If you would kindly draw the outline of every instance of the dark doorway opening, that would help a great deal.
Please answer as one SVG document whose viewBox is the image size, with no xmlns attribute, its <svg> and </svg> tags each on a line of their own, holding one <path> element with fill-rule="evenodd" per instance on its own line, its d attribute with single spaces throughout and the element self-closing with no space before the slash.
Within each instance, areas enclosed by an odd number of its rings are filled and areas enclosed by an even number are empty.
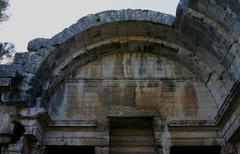
<svg viewBox="0 0 240 154">
<path fill-rule="evenodd" d="M 152 117 L 119 117 L 121 118 L 117 117 L 119 118 L 111 118 L 110 121 L 110 126 L 111 130 L 116 129 L 148 129 L 152 130 L 150 132 L 152 133 L 153 126 Z"/>
<path fill-rule="evenodd" d="M 170 154 L 220 154 L 220 146 L 173 146 L 172 148 L 171 146 Z"/>
<path fill-rule="evenodd" d="M 153 125 L 152 118 L 146 117 L 122 117 L 120 118 L 111 118 L 110 121 L 110 134 L 113 138 L 113 136 L 124 137 L 140 137 L 149 136 L 153 136 Z"/>
<path fill-rule="evenodd" d="M 110 121 L 110 154 L 131 153 L 131 154 L 144 153 L 156 153 L 156 150 L 153 135 L 153 121 L 152 117 L 122 117 L 118 118 L 111 118 Z"/>
<path fill-rule="evenodd" d="M 95 148 L 91 146 L 47 146 L 46 148 L 47 154 L 95 154 Z"/>
</svg>

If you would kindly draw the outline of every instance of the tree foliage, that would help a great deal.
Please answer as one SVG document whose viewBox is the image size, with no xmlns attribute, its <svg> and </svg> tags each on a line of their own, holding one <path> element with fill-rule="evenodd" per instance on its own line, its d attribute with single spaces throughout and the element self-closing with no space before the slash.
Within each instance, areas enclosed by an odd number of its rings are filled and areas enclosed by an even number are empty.
<svg viewBox="0 0 240 154">
<path fill-rule="evenodd" d="M 13 43 L 7 42 L 3 42 L 5 43 L 0 42 L 0 61 L 5 57 L 11 57 L 13 56 L 15 51 L 15 47 Z M 5 12 L 6 9 L 9 5 L 9 1 L 7 0 L 0 0 L 0 23 L 8 19 L 8 17 Z"/>
<path fill-rule="evenodd" d="M 9 56 L 7 57 L 12 56 L 12 53 L 13 55 L 15 51 L 15 47 L 13 43 L 7 42 L 1 43 L 0 41 L 0 58 L 4 55 Z"/>
<path fill-rule="evenodd" d="M 0 0 L 0 22 L 4 21 L 8 19 L 8 17 L 5 12 L 6 9 L 9 5 L 9 1 L 7 0 Z"/>
</svg>

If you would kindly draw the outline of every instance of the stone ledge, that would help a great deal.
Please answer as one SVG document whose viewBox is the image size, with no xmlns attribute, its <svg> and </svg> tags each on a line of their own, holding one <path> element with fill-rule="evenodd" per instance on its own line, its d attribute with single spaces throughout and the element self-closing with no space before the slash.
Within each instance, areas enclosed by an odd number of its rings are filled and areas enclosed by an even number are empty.
<svg viewBox="0 0 240 154">
<path fill-rule="evenodd" d="M 0 78 L 0 88 L 3 88 L 9 87 L 11 82 L 12 78 Z M 3 89 L 1 89 L 1 90 L 2 90 Z"/>
<path fill-rule="evenodd" d="M 22 105 L 26 106 L 27 99 L 28 95 L 26 92 L 5 92 L 3 93 L 2 94 L 1 101 L 5 104 L 19 105 L 22 106 Z"/>
<path fill-rule="evenodd" d="M 60 137 L 58 138 L 45 138 L 43 141 L 44 145 L 63 145 L 67 146 L 65 145 L 74 146 L 72 145 L 79 146 L 108 146 L 109 144 L 109 139 L 101 138 L 64 138 Z"/>
<path fill-rule="evenodd" d="M 57 121 L 53 121 L 50 123 L 50 127 L 95 127 L 97 126 L 97 122 L 93 120 L 61 120 Z"/>
<path fill-rule="evenodd" d="M 200 127 L 215 127 L 215 121 L 213 120 L 178 120 L 174 121 L 170 121 L 169 126 L 172 127 L 197 127 L 195 126 Z"/>
<path fill-rule="evenodd" d="M 107 131 L 82 131 L 72 130 L 74 131 L 69 130 L 65 131 L 67 130 L 60 131 L 52 130 L 51 131 L 47 131 L 45 132 L 43 141 L 45 145 L 86 145 L 91 146 L 89 145 L 98 146 L 105 146 L 109 145 L 109 132 Z"/>
<path fill-rule="evenodd" d="M 1 136 L 0 134 L 0 145 L 3 144 L 8 144 L 10 141 L 10 136 L 11 135 L 7 136 L 4 134 L 6 136 Z"/>
<path fill-rule="evenodd" d="M 19 69 L 16 65 L 0 65 L 0 78 L 13 77 L 17 74 L 15 73 L 19 71 Z"/>
</svg>

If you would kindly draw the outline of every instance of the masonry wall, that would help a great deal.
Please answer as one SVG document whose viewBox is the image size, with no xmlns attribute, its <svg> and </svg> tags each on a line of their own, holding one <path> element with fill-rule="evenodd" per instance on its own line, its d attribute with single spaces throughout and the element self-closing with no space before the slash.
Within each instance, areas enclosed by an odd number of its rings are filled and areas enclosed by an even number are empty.
<svg viewBox="0 0 240 154">
<path fill-rule="evenodd" d="M 90 145 L 99 148 L 108 149 L 109 143 L 109 133 L 107 123 L 107 117 L 116 116 L 144 116 L 159 117 L 154 119 L 155 129 L 155 138 L 162 147 L 165 142 L 177 146 L 209 146 L 217 145 L 222 147 L 222 153 L 239 153 L 239 138 L 240 134 L 239 111 L 240 71 L 239 66 L 240 62 L 239 29 L 240 25 L 239 10 L 240 2 L 236 0 L 181 0 L 178 9 L 176 17 L 171 16 L 157 12 L 144 10 L 132 10 L 108 11 L 84 17 L 75 24 L 49 39 L 38 38 L 28 43 L 28 53 L 17 53 L 13 65 L 0 65 L 0 124 L 0 143 L 2 152 L 15 151 L 19 146 L 18 153 L 22 153 L 22 145 L 28 142 L 40 153 L 44 151 L 44 145 Z M 26 130 L 23 138 L 18 145 L 9 144 L 13 126 L 11 122 L 12 115 L 18 115 Z M 164 127 L 170 129 L 165 131 Z"/>
<path fill-rule="evenodd" d="M 216 104 L 213 100 L 208 89 L 196 78 L 194 74 L 178 64 L 163 57 L 158 57 L 152 54 L 140 53 L 127 53 L 106 55 L 92 62 L 80 67 L 68 77 L 53 97 L 49 107 L 49 112 L 54 120 L 96 120 L 100 121 L 105 119 L 109 116 L 163 116 L 170 120 L 213 120 L 217 109 Z"/>
</svg>

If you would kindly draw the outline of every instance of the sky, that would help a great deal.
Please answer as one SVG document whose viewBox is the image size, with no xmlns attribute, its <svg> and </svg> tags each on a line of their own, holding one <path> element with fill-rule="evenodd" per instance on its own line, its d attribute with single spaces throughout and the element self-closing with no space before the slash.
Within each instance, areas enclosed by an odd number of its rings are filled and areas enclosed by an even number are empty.
<svg viewBox="0 0 240 154">
<path fill-rule="evenodd" d="M 64 29 L 77 22 L 80 18 L 85 16 L 89 14 L 92 14 L 107 10 L 115 10 L 131 8 L 132 9 L 145 9 L 152 10 L 174 15 L 175 16 L 177 5 L 179 2 L 179 0 L 10 0 L 10 6 L 7 11 L 10 17 L 6 22 L 0 23 L 0 42 L 14 42 L 17 52 L 23 52 L 27 51 L 27 43 L 35 38 L 50 38 Z"/>
</svg>

